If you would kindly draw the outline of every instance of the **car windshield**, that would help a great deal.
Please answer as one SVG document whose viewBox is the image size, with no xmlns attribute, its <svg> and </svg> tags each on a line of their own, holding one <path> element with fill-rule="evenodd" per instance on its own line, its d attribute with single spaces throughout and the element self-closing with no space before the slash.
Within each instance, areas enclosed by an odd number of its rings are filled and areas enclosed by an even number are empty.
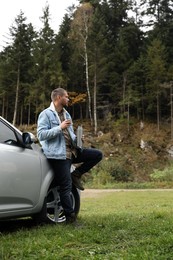
<svg viewBox="0 0 173 260">
<path fill-rule="evenodd" d="M 0 121 L 0 142 L 3 143 L 9 139 L 16 141 L 17 141 L 16 138 L 16 137 L 13 131 Z"/>
</svg>

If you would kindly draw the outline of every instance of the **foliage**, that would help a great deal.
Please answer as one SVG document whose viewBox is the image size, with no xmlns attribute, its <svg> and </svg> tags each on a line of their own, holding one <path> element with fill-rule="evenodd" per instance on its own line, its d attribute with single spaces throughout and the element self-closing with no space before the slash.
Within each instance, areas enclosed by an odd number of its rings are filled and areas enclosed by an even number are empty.
<svg viewBox="0 0 173 260">
<path fill-rule="evenodd" d="M 162 170 L 154 169 L 153 173 L 151 173 L 150 178 L 151 176 L 151 180 L 157 182 L 157 181 L 161 182 L 165 181 L 170 182 L 168 181 L 173 181 L 173 165 L 169 165 L 171 166 L 168 166 L 164 169 Z"/>
<path fill-rule="evenodd" d="M 134 1 L 117 0 L 104 1 L 96 0 L 92 1 L 79 1 L 79 5 L 75 8 L 73 6 L 67 10 L 59 30 L 56 34 L 50 26 L 50 16 L 48 3 L 43 10 L 42 20 L 42 27 L 40 31 L 35 31 L 31 23 L 27 24 L 25 16 L 22 12 L 18 15 L 10 30 L 12 39 L 0 54 L 0 107 L 3 116 L 11 121 L 16 118 L 16 125 L 23 124 L 36 123 L 38 113 L 49 104 L 52 89 L 58 87 L 64 87 L 70 92 L 76 92 L 80 94 L 87 92 L 87 97 L 78 102 L 70 108 L 73 112 L 73 116 L 77 119 L 84 117 L 94 119 L 94 129 L 95 135 L 98 127 L 97 120 L 106 120 L 109 112 L 117 119 L 123 117 L 128 119 L 128 129 L 131 117 L 135 117 L 139 119 L 157 118 L 158 132 L 160 128 L 161 119 L 170 117 L 170 90 L 172 78 L 173 56 L 172 37 L 172 6 L 171 1 Z"/>
<path fill-rule="evenodd" d="M 31 24 L 26 24 L 26 18 L 22 12 L 22 10 L 15 20 L 15 23 L 11 26 L 10 31 L 10 36 L 14 44 L 5 48 L 3 55 L 1 57 L 1 73 L 3 73 L 1 76 L 1 82 L 0 84 L 2 89 L 3 105 L 3 110 L 4 114 L 9 115 L 9 120 L 13 120 L 13 124 L 16 124 L 17 119 L 17 115 L 20 109 L 21 115 L 21 123 L 23 116 L 22 109 L 26 104 L 24 103 L 25 99 L 29 92 L 29 87 L 30 89 L 32 83 L 31 68 L 33 65 L 33 59 L 31 55 L 32 41 L 35 35 L 34 30 Z M 8 104 L 9 100 L 9 96 L 8 92 L 11 92 L 13 94 L 11 98 L 11 105 L 9 108 Z"/>
<path fill-rule="evenodd" d="M 117 187 L 116 183 L 126 182 L 124 187 L 133 187 L 137 186 L 136 183 L 143 185 L 143 183 L 152 181 L 150 175 L 154 169 L 160 170 L 169 167 L 172 160 L 169 153 L 169 149 L 173 146 L 169 136 L 170 134 L 169 123 L 162 124 L 160 131 L 156 131 L 156 125 L 151 122 L 143 121 L 141 126 L 141 122 L 131 117 L 129 133 L 127 130 L 127 118 L 121 118 L 117 120 L 112 118 L 108 121 L 103 122 L 99 121 L 100 132 L 97 137 L 90 133 L 91 129 L 83 121 L 83 126 L 85 137 L 85 146 L 87 147 L 91 146 L 102 150 L 104 156 L 103 160 L 98 164 L 84 180 L 88 188 L 89 187 Z M 169 178 L 164 180 L 165 184 L 161 183 L 157 184 L 161 187 L 166 186 L 170 187 L 171 184 L 165 182 L 170 182 Z M 145 147 L 140 146 L 143 141 L 145 143 Z M 77 122 L 74 122 L 74 126 L 77 123 Z"/>
<path fill-rule="evenodd" d="M 122 164 L 120 164 L 113 159 L 107 159 L 109 160 L 104 160 L 96 167 L 91 170 L 91 171 L 92 185 L 93 187 L 97 187 L 105 185 L 106 186 L 114 182 L 125 182 L 132 181 L 133 178 L 131 174 L 127 169 L 127 168 L 125 169 Z"/>
<path fill-rule="evenodd" d="M 87 95 L 84 93 L 69 92 L 70 104 L 71 105 L 79 103 L 82 103 L 86 101 L 86 99 Z"/>
<path fill-rule="evenodd" d="M 41 20 L 43 24 L 43 28 L 42 28 L 36 41 L 34 47 L 34 55 L 36 67 L 37 76 L 34 84 L 35 94 L 39 93 L 37 102 L 38 102 L 37 112 L 48 106 L 48 105 L 50 101 L 50 94 L 53 88 L 55 88 L 56 84 L 60 84 L 61 79 L 61 67 L 58 63 L 54 51 L 55 39 L 54 32 L 51 28 L 49 23 L 50 19 L 49 6 L 46 6 L 44 10 L 43 11 L 43 15 L 41 18 Z M 54 60 L 54 62 L 51 61 Z"/>
<path fill-rule="evenodd" d="M 123 168 L 121 167 L 123 166 L 117 166 L 117 169 L 116 167 L 113 171 L 112 169 L 111 175 L 114 179 L 115 181 L 120 182 L 125 182 L 132 181 L 132 179 L 131 175 L 128 171 L 127 169 Z"/>
</svg>

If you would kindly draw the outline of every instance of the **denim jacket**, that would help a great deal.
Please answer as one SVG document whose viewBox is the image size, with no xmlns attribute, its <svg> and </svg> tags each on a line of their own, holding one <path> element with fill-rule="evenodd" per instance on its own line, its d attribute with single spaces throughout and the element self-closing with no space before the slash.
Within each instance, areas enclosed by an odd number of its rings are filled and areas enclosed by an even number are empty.
<svg viewBox="0 0 173 260">
<path fill-rule="evenodd" d="M 42 147 L 44 153 L 47 158 L 54 159 L 66 159 L 66 148 L 65 139 L 62 130 L 60 126 L 61 122 L 57 112 L 56 111 L 53 103 L 51 103 L 50 107 L 49 107 L 41 112 L 38 118 L 37 129 L 37 136 Z M 72 142 L 72 144 L 76 145 L 76 136 L 73 129 L 72 125 L 68 127 L 68 129 Z M 72 120 L 70 114 L 64 109 L 63 108 L 64 118 L 67 119 L 71 119 L 72 122 Z"/>
</svg>

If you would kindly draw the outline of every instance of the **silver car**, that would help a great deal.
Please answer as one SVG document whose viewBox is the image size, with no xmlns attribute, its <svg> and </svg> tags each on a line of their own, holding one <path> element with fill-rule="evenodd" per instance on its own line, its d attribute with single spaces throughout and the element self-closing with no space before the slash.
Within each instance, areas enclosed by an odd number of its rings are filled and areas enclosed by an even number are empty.
<svg viewBox="0 0 173 260">
<path fill-rule="evenodd" d="M 6 120 L 0 116 L 0 220 L 4 219 L 17 217 L 30 216 L 39 222 L 45 222 L 58 223 L 66 220 L 64 216 L 61 216 L 62 208 L 59 193 L 59 188 L 54 183 L 54 175 L 50 167 L 46 158 L 43 153 L 39 144 L 36 144 L 36 139 L 32 133 L 23 133 L 20 131 Z M 74 186 L 71 195 L 75 212 L 78 214 L 80 207 L 80 193 Z"/>
</svg>

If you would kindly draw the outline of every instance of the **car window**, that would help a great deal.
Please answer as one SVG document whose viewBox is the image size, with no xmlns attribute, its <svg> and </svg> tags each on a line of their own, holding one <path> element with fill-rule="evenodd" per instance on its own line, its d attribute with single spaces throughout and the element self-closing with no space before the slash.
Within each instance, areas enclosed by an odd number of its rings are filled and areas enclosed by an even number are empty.
<svg viewBox="0 0 173 260">
<path fill-rule="evenodd" d="M 9 140 L 11 140 L 15 142 L 16 144 L 17 142 L 17 140 L 15 135 L 13 131 L 8 127 L 0 121 L 0 142 L 3 143 L 5 142 L 10 144 Z"/>
</svg>

